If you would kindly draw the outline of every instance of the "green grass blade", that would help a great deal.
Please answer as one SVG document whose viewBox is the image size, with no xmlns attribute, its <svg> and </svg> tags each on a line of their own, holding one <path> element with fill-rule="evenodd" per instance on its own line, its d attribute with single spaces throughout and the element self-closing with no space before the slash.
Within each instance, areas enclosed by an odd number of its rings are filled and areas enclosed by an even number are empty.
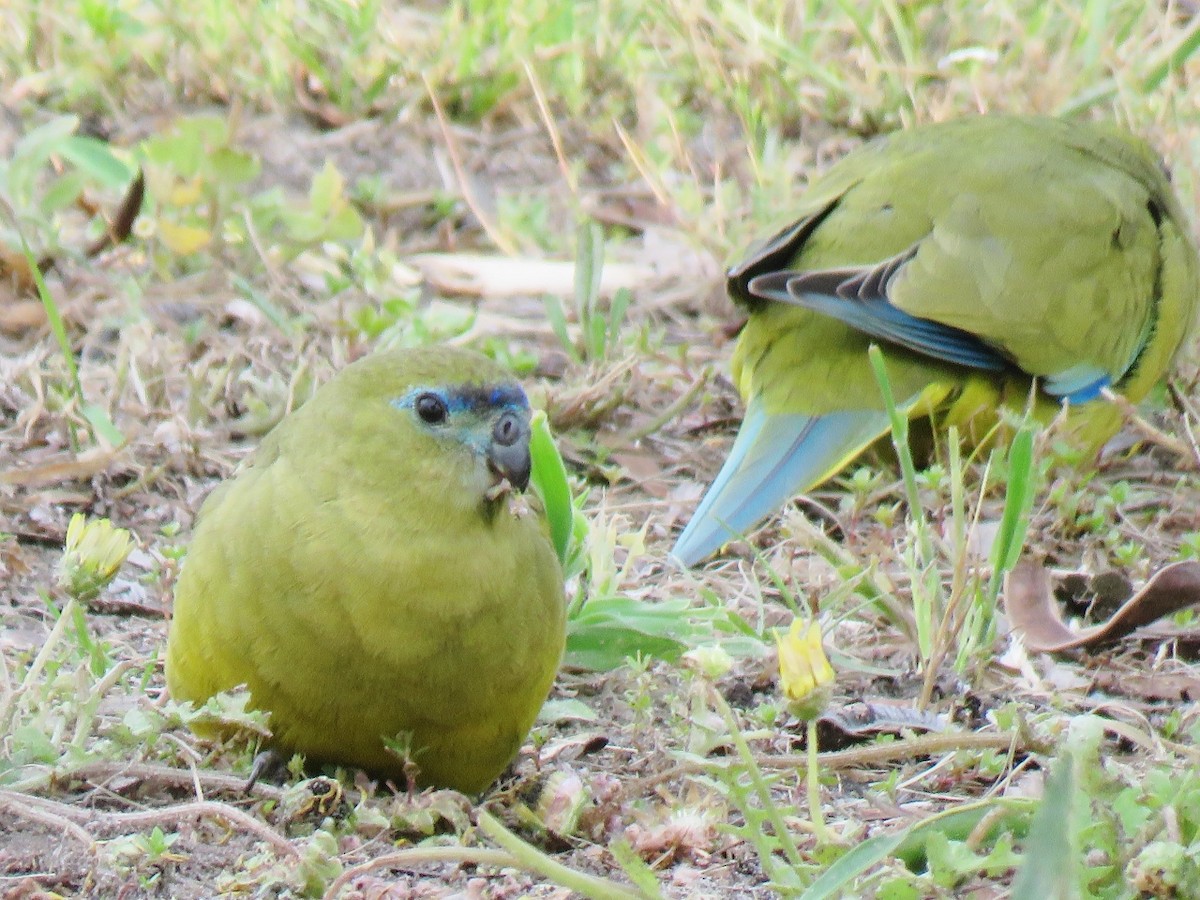
<svg viewBox="0 0 1200 900">
<path fill-rule="evenodd" d="M 1031 823 L 1025 860 L 1013 884 L 1012 900 L 1043 900 L 1050 897 L 1065 900 L 1081 896 L 1078 874 L 1079 854 L 1073 836 L 1071 811 L 1076 791 L 1073 757 L 1065 753 L 1058 761 L 1047 780 L 1042 802 Z"/>
<path fill-rule="evenodd" d="M 848 896 L 846 892 L 855 878 L 893 854 L 909 835 L 907 830 L 895 834 L 875 836 L 859 844 L 827 868 L 800 896 L 800 900 L 822 900 L 826 898 Z"/>
<path fill-rule="evenodd" d="M 561 564 L 566 565 L 573 525 L 573 512 L 570 488 L 564 463 L 550 431 L 546 414 L 543 410 L 535 410 L 531 422 L 530 452 L 532 461 L 531 481 L 542 499 L 550 531 L 551 540 Z"/>
<path fill-rule="evenodd" d="M 1025 423 L 1018 430 L 1012 441 L 1009 452 L 1009 471 L 1006 498 L 1000 526 L 993 552 L 993 569 L 988 592 L 993 599 L 997 596 L 1003 577 L 1016 563 L 1020 555 L 1028 528 L 1030 511 L 1035 493 L 1035 476 L 1033 455 L 1035 428 L 1031 423 Z"/>
</svg>

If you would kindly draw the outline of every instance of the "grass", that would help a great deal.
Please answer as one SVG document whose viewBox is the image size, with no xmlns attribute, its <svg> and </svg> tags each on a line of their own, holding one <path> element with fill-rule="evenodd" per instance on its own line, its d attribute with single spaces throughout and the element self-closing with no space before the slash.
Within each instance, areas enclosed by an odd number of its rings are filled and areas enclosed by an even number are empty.
<svg viewBox="0 0 1200 900">
<path fill-rule="evenodd" d="M 945 449 L 928 468 L 869 461 L 813 495 L 822 515 L 785 514 L 754 540 L 758 549 L 686 574 L 663 563 L 675 530 L 726 453 L 740 405 L 725 377 L 733 313 L 720 295 L 720 270 L 784 219 L 806 181 L 865 137 L 893 127 L 986 111 L 1052 112 L 1116 120 L 1147 136 L 1166 157 L 1185 208 L 1199 210 L 1196 24 L 1181 7 L 1124 0 L 866 3 L 855 0 L 548 3 L 544 0 L 407 5 L 319 0 L 255 4 L 18 0 L 5 9 L 0 51 L 5 116 L 0 134 L 0 538 L 0 889 L 210 897 L 217 890 L 311 896 L 476 890 L 549 895 L 556 884 L 589 896 L 1032 897 L 1049 882 L 1078 897 L 1190 896 L 1200 892 L 1196 711 L 1179 701 L 1199 691 L 1192 638 L 1131 640 L 1095 659 L 1029 658 L 997 632 L 993 614 L 1002 572 L 1021 551 L 1049 556 L 1062 569 L 1119 570 L 1136 583 L 1170 560 L 1197 556 L 1195 476 L 1148 448 L 1117 449 L 1082 473 L 1052 435 L 1027 432 L 989 458 Z M 236 694 L 197 713 L 163 697 L 161 657 L 171 590 L 200 498 L 320 382 L 371 348 L 449 340 L 476 346 L 518 371 L 558 440 L 577 501 L 568 511 L 558 490 L 556 537 L 572 577 L 570 663 L 513 773 L 478 806 L 448 792 L 396 793 L 346 772 L 340 787 L 296 777 L 242 791 L 262 722 Z M 772 629 L 818 611 L 837 677 L 831 709 L 843 714 L 859 699 L 930 709 L 954 723 L 942 734 L 884 722 L 879 737 L 821 731 L 818 776 L 775 682 Z M 75 511 L 130 529 L 138 546 L 97 597 L 75 597 L 57 571 Z M 456 281 L 434 270 L 429 256 L 499 249 L 522 259 L 516 283 Z M 148 197 L 130 240 L 92 259 L 85 256 L 140 165 Z M 1188 438 L 1195 422 L 1163 391 L 1141 409 L 1167 432 Z M 242 722 L 241 741 L 206 744 L 186 727 L 198 715 Z M 49 257 L 43 280 L 10 297 L 8 277 Z M 1186 410 L 1198 376 L 1190 346 L 1174 382 Z M 545 261 L 578 260 L 574 280 L 557 278 Z M 812 827 L 808 788 L 816 790 L 828 831 Z"/>
</svg>

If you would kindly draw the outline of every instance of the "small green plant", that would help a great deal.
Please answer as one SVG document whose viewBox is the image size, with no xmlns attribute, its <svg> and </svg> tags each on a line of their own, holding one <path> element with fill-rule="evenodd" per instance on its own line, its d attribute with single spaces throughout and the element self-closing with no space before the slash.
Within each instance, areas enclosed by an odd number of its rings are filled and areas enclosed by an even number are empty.
<svg viewBox="0 0 1200 900">
<path fill-rule="evenodd" d="M 230 120 L 207 114 L 178 118 L 169 130 L 146 139 L 140 146 L 154 208 L 150 218 L 156 240 L 164 252 L 159 254 L 159 265 L 169 270 L 194 266 L 204 256 L 238 250 L 262 265 L 290 262 L 306 250 L 324 244 L 364 239 L 365 223 L 348 197 L 345 179 L 329 160 L 313 177 L 305 200 L 297 200 L 276 187 L 246 196 L 246 186 L 261 173 L 261 162 L 255 154 L 236 145 Z M 270 259 L 258 259 L 256 248 L 266 243 L 278 254 Z M 282 314 L 267 307 L 263 312 L 281 325 Z M 255 299 L 253 285 L 243 279 L 242 287 Z"/>
<path fill-rule="evenodd" d="M 577 343 L 570 336 L 566 310 L 559 298 L 547 297 L 545 303 L 547 317 L 562 347 L 577 363 L 603 360 L 613 353 L 619 342 L 621 329 L 633 295 L 625 288 L 617 289 L 605 311 L 602 307 L 600 293 L 604 251 L 603 233 L 598 225 L 591 223 L 579 228 L 575 270 L 574 311 L 580 327 L 580 338 Z"/>
<path fill-rule="evenodd" d="M 37 249 L 37 256 L 53 256 L 59 248 L 58 236 L 62 231 L 62 215 L 76 206 L 81 196 L 90 189 L 124 190 L 134 177 L 134 170 L 103 141 L 79 133 L 80 121 L 76 115 L 55 117 L 28 132 L 17 141 L 7 158 L 0 158 L 0 195 L 6 202 L 9 214 L 0 224 L 0 242 L 12 250 L 18 250 L 24 242 Z"/>
<path fill-rule="evenodd" d="M 182 861 L 185 857 L 172 851 L 172 847 L 177 843 L 180 835 L 173 833 L 165 833 L 158 825 L 149 832 L 120 838 L 108 844 L 108 851 L 115 856 L 124 858 L 138 866 L 153 866 L 161 863 Z"/>
<path fill-rule="evenodd" d="M 94 635 L 84 607 L 112 580 L 134 546 L 129 531 L 113 527 L 107 519 L 88 520 L 81 514 L 72 519 L 59 566 L 59 589 L 65 600 L 59 610 L 47 594 L 44 598 L 54 625 L 32 658 L 21 661 L 24 671 L 0 693 L 0 784 L 21 784 L 22 767 L 35 763 L 59 764 L 85 759 L 93 749 L 101 699 L 117 684 L 131 678 L 136 666 L 115 658 L 111 645 Z"/>
<path fill-rule="evenodd" d="M 1028 416 L 1017 425 L 1007 450 L 993 448 L 982 474 L 976 511 L 969 513 L 966 492 L 966 474 L 956 427 L 948 428 L 949 472 L 920 479 L 909 444 L 908 414 L 897 407 L 880 349 L 873 344 L 868 354 L 891 421 L 892 440 L 900 465 L 908 513 L 908 540 L 900 553 L 910 576 L 918 652 L 924 672 L 920 706 L 928 704 L 942 661 L 953 654 L 958 672 L 990 660 L 995 637 L 995 614 L 1004 575 L 1015 566 L 1022 550 L 1040 474 L 1034 463 L 1033 450 L 1037 429 Z M 1003 461 L 1006 465 L 1005 507 L 990 554 L 990 573 L 985 581 L 969 558 L 969 524 L 976 522 L 994 470 Z M 927 489 L 944 483 L 951 493 L 948 551 L 934 539 L 933 527 L 921 496 L 922 480 Z M 952 574 L 948 590 L 941 574 L 944 563 Z"/>
</svg>

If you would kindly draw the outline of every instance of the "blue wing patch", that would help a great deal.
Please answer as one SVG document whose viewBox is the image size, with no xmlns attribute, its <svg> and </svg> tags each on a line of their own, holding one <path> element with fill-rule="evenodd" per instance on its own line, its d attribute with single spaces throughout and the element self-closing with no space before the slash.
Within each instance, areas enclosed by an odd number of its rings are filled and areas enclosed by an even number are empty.
<svg viewBox="0 0 1200 900">
<path fill-rule="evenodd" d="M 805 272 L 788 270 L 766 273 L 749 281 L 748 290 L 755 297 L 801 307 L 838 320 L 866 335 L 913 351 L 931 358 L 979 370 L 1000 371 L 1011 366 L 1010 360 L 998 350 L 967 331 L 911 315 L 892 304 L 888 296 L 889 283 L 913 255 L 911 250 L 874 267 Z"/>
</svg>

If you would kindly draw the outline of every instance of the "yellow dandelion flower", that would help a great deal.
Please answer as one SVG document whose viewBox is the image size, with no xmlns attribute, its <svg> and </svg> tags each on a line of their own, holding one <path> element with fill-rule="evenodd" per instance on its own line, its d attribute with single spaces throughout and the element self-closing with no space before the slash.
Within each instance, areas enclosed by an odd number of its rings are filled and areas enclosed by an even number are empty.
<svg viewBox="0 0 1200 900">
<path fill-rule="evenodd" d="M 782 689 L 790 711 L 800 719 L 809 720 L 819 715 L 828 703 L 835 677 L 835 673 L 824 652 L 819 624 L 816 620 L 804 620 L 796 617 L 786 633 L 776 632 L 776 638 Z"/>
<path fill-rule="evenodd" d="M 68 526 L 63 554 L 59 567 L 59 584 L 70 595 L 82 601 L 93 599 L 111 581 L 134 547 L 132 536 L 128 530 L 114 526 L 108 519 L 89 519 L 81 513 L 75 513 Z"/>
</svg>

